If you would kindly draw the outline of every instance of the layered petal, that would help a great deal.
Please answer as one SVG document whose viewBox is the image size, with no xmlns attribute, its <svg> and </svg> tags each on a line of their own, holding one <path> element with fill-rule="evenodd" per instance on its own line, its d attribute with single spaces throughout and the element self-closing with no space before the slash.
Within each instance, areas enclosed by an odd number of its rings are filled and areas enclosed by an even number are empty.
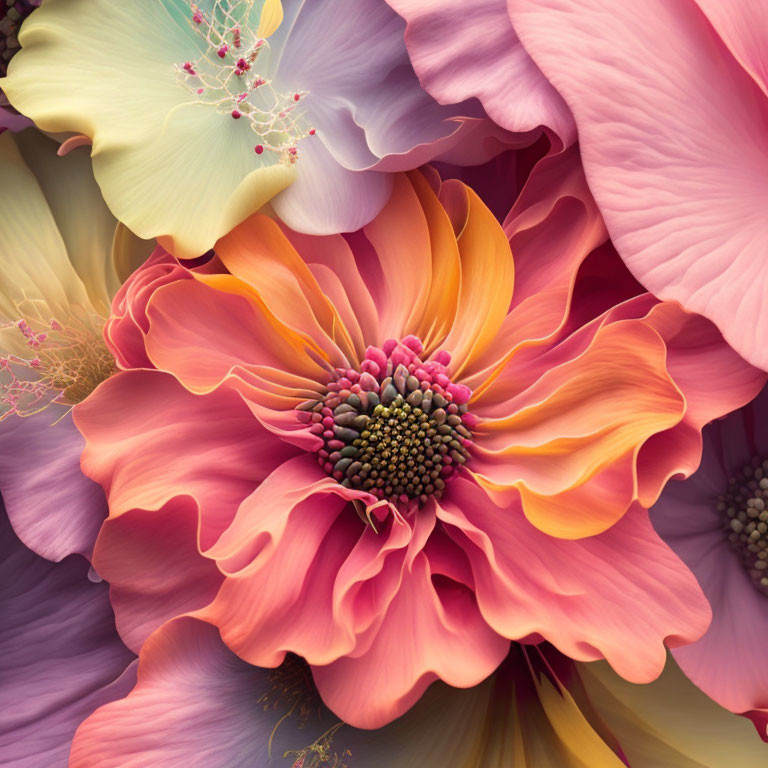
<svg viewBox="0 0 768 768">
<path fill-rule="evenodd" d="M 764 247 L 768 139 L 764 130 L 768 113 L 761 54 L 754 42 L 764 30 L 765 20 L 751 3 L 739 3 L 726 9 L 719 3 L 645 1 L 641 3 L 594 0 L 576 5 L 547 0 L 508 0 L 512 21 L 525 47 L 569 105 L 575 117 L 587 176 L 616 248 L 643 286 L 662 299 L 673 299 L 712 320 L 735 349 L 756 366 L 768 368 L 768 355 L 762 340 L 768 318 L 762 299 L 768 274 Z"/>
<path fill-rule="evenodd" d="M 298 719 L 284 718 L 292 700 L 271 702 L 268 695 L 276 693 L 267 670 L 252 667 L 235 657 L 220 641 L 214 627 L 194 619 L 183 617 L 164 626 L 147 641 L 141 653 L 137 684 L 126 698 L 102 707 L 79 728 L 73 745 L 69 766 L 83 768 L 97 764 L 106 768 L 136 768 L 154 765 L 175 768 L 194 766 L 209 768 L 233 768 L 244 765 L 290 765 L 290 761 L 281 757 L 288 747 L 298 747 L 322 735 L 322 730 L 314 718 L 303 730 Z"/>
<path fill-rule="evenodd" d="M 0 523 L 0 611 L 4 619 L 0 631 L 0 671 L 3 681 L 0 698 L 3 716 L 0 722 L 0 747 L 4 765 L 14 768 L 65 764 L 75 730 L 82 720 L 103 704 L 128 694 L 135 678 L 131 654 L 116 635 L 106 585 L 88 580 L 88 562 L 76 555 L 59 563 L 51 563 L 37 556 L 16 538 L 3 511 Z"/>
<path fill-rule="evenodd" d="M 666 369 L 666 349 L 659 335 L 643 323 L 626 321 L 599 328 L 586 350 L 550 368 L 526 390 L 506 404 L 507 418 L 484 419 L 478 427 L 473 469 L 488 488 L 499 491 L 512 486 L 520 488 L 525 514 L 533 524 L 551 535 L 573 538 L 602 532 L 622 516 L 636 495 L 635 462 L 640 446 L 653 435 L 678 424 L 684 412 L 684 400 Z"/>
<path fill-rule="evenodd" d="M 497 632 L 508 638 L 544 637 L 572 658 L 583 660 L 606 658 L 619 674 L 635 683 L 653 680 L 663 669 L 665 658 L 664 644 L 677 645 L 698 639 L 707 628 L 711 615 L 709 607 L 692 574 L 651 528 L 647 513 L 637 505 L 608 531 L 596 536 L 571 540 L 551 537 L 529 524 L 519 502 L 504 507 L 493 505 L 480 487 L 461 477 L 453 481 L 450 494 L 441 503 L 438 515 L 456 542 L 467 552 L 475 579 L 475 592 L 482 615 Z"/>
<path fill-rule="evenodd" d="M 318 138 L 341 165 L 349 169 L 365 169 L 390 156 L 406 155 L 416 148 L 433 146 L 432 152 L 423 153 L 416 161 L 401 170 L 421 165 L 446 148 L 443 140 L 459 131 L 459 117 L 479 117 L 482 113 L 468 103 L 450 108 L 438 105 L 422 88 L 409 62 L 403 39 L 405 24 L 386 3 L 375 0 L 323 0 L 309 4 L 293 1 L 289 4 L 297 9 L 294 24 L 285 31 L 286 38 L 277 71 L 277 81 L 281 87 L 308 91 L 306 109 L 318 131 Z"/>
<path fill-rule="evenodd" d="M 488 626 L 478 608 L 472 590 L 465 585 L 434 573 L 428 554 L 418 552 L 403 572 L 397 591 L 381 620 L 381 627 L 364 647 L 326 666 L 313 666 L 313 676 L 324 701 L 340 718 L 357 727 L 374 728 L 384 725 L 407 711 L 421 696 L 429 684 L 438 679 L 461 688 L 476 685 L 490 674 L 506 655 L 510 643 Z"/>
<path fill-rule="evenodd" d="M 7 321 L 14 322 L 21 317 L 20 304 L 27 300 L 41 302 L 40 311 L 54 316 L 67 314 L 70 304 L 89 305 L 86 289 L 69 259 L 64 241 L 43 190 L 22 156 L 13 135 L 6 131 L 0 135 L 0 164 L 3 174 L 3 183 L 0 189 L 0 203 L 4 212 L 0 226 L 0 256 L 4 266 L 0 287 L 0 315 Z M 4 331 L 3 346 L 7 351 L 17 351 L 10 347 L 13 343 L 8 331 Z"/>
<path fill-rule="evenodd" d="M 562 98 L 542 74 L 520 42 L 510 21 L 504 0 L 483 0 L 469 8 L 459 0 L 388 0 L 389 4 L 407 21 L 405 40 L 413 66 L 424 88 L 441 104 L 454 104 L 474 97 L 480 100 L 489 116 L 502 127 L 514 132 L 525 132 L 542 125 L 552 128 L 567 146 L 575 140 L 575 127 L 568 108 Z"/>
<path fill-rule="evenodd" d="M 80 472 L 80 458 L 84 442 L 68 413 L 58 420 L 52 412 L 44 412 L 25 418 L 11 418 L 0 423 L 0 489 L 8 517 L 16 533 L 26 546 L 42 557 L 59 562 L 73 552 L 90 558 L 99 529 L 107 513 L 107 504 L 102 488 Z"/>
<path fill-rule="evenodd" d="M 87 440 L 82 459 L 83 472 L 106 488 L 110 506 L 110 518 L 103 528 L 94 553 L 95 568 L 112 584 L 112 596 L 121 633 L 134 648 L 165 619 L 184 611 L 204 606 L 214 595 L 221 578 L 213 562 L 201 556 L 233 519 L 240 504 L 270 471 L 297 451 L 262 427 L 237 391 L 224 389 L 204 398 L 191 394 L 172 377 L 158 371 L 128 371 L 109 379 L 75 410 L 75 421 Z"/>
</svg>

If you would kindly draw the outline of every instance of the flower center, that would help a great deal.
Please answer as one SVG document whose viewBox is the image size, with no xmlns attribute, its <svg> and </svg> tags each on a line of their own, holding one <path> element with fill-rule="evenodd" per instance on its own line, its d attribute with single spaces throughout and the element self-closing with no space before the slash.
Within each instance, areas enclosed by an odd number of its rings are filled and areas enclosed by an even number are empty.
<svg viewBox="0 0 768 768">
<path fill-rule="evenodd" d="M 754 459 L 751 465 L 745 467 L 730 479 L 727 494 L 718 498 L 717 510 L 725 514 L 726 520 L 725 524 L 731 546 L 739 557 L 758 590 L 768 597 L 768 462 Z"/>
<path fill-rule="evenodd" d="M 306 92 L 280 93 L 273 88 L 271 80 L 259 68 L 259 60 L 269 48 L 269 43 L 250 28 L 249 19 L 254 0 L 214 0 L 210 12 L 205 12 L 190 1 L 190 23 L 199 37 L 203 38 L 204 54 L 197 59 L 176 64 L 178 80 L 201 101 L 233 119 L 247 121 L 256 136 L 255 154 L 285 164 L 293 164 L 298 158 L 297 142 L 307 135 L 315 135 L 315 130 L 304 125 L 299 105 Z"/>
<path fill-rule="evenodd" d="M 447 483 L 467 461 L 472 444 L 470 427 L 475 423 L 466 406 L 472 392 L 465 386 L 452 383 L 446 371 L 451 355 L 439 350 L 426 362 L 419 359 L 424 347 L 416 336 L 408 336 L 399 343 L 390 339 L 381 347 L 368 347 L 359 371 L 351 369 L 336 369 L 322 399 L 305 402 L 299 408 L 299 418 L 310 425 L 310 431 L 322 437 L 324 446 L 318 450 L 318 461 L 325 470 L 345 487 L 365 490 L 383 500 L 405 504 L 415 500 L 423 505 L 431 495 L 439 499 Z"/>
<path fill-rule="evenodd" d="M 102 332 L 105 319 L 92 312 L 73 308 L 65 324 L 55 319 L 43 320 L 39 315 L 24 313 L 24 318 L 0 327 L 15 328 L 29 350 L 29 356 L 10 354 L 0 357 L 0 420 L 11 415 L 29 416 L 39 412 L 54 404 L 72 406 L 84 400 L 97 386 L 115 371 L 115 362 L 103 339 Z"/>
<path fill-rule="evenodd" d="M 0 76 L 5 76 L 7 72 L 7 67 L 10 60 L 20 48 L 18 40 L 18 33 L 22 22 L 34 9 L 40 6 L 42 0 L 4 0 L 0 5 Z"/>
</svg>

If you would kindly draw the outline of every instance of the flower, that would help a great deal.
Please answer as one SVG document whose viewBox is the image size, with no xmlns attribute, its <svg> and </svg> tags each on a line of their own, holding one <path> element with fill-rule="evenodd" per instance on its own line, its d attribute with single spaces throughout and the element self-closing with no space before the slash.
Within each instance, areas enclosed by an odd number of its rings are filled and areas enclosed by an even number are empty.
<svg viewBox="0 0 768 768">
<path fill-rule="evenodd" d="M 464 140 L 482 154 L 487 140 L 500 133 L 476 106 L 441 107 L 419 88 L 402 41 L 403 21 L 381 0 L 290 0 L 282 7 L 279 0 L 140 0 L 129 5 L 102 0 L 49 0 L 24 23 L 20 36 L 22 47 L 1 84 L 13 104 L 44 130 L 81 133 L 92 139 L 94 172 L 108 204 L 117 217 L 142 237 L 157 237 L 179 257 L 196 257 L 271 198 L 274 211 L 295 230 L 321 233 L 354 230 L 371 219 L 387 201 L 393 185 L 389 171 L 415 167 Z"/>
<path fill-rule="evenodd" d="M 0 502 L 0 613 L 3 617 L 0 633 L 0 707 L 4 713 L 0 725 L 0 749 L 5 765 L 17 767 L 66 764 L 73 736 L 81 721 L 103 704 L 126 695 L 135 683 L 134 656 L 121 642 L 114 628 L 114 618 L 109 604 L 107 584 L 91 582 L 87 576 L 89 566 L 85 559 L 75 554 L 60 563 L 48 562 L 25 547 L 15 535 Z"/>
<path fill-rule="evenodd" d="M 574 113 L 587 178 L 617 250 L 639 282 L 660 298 L 680 301 L 686 309 L 703 314 L 717 325 L 729 343 L 752 364 L 768 369 L 768 349 L 763 341 L 768 324 L 764 303 L 768 272 L 765 249 L 768 190 L 768 110 L 765 49 L 759 42 L 767 31 L 764 8 L 758 3 L 705 0 L 641 0 L 588 0 L 579 3 L 556 0 L 510 0 L 508 5 L 514 28 L 525 48 Z"/>
<path fill-rule="evenodd" d="M 736 713 L 750 713 L 754 710 L 768 710 L 768 666 L 764 651 L 768 622 L 768 511 L 766 503 L 768 483 L 768 444 L 764 430 L 768 414 L 768 390 L 764 390 L 755 400 L 729 416 L 708 426 L 704 431 L 704 451 L 701 468 L 684 482 L 671 482 L 651 511 L 653 525 L 695 574 L 712 607 L 713 619 L 709 630 L 699 641 L 674 651 L 678 663 L 695 684 L 724 707 Z M 761 734 L 768 740 L 764 727 Z"/>
<path fill-rule="evenodd" d="M 111 299 L 120 282 L 113 260 L 124 270 L 141 260 L 146 247 L 118 225 L 105 206 L 91 174 L 88 157 L 75 152 L 66 157 L 56 157 L 57 144 L 31 129 L 14 135 L 7 131 L 0 135 L 0 210 L 0 258 L 3 268 L 0 278 L 0 486 L 9 518 L 24 543 L 41 556 L 58 561 L 75 551 L 87 557 L 107 509 L 102 489 L 82 475 L 79 464 L 82 440 L 71 420 L 71 407 L 114 370 L 114 362 L 100 335 Z"/>
<path fill-rule="evenodd" d="M 110 582 L 120 635 L 135 649 L 164 621 L 189 611 L 215 625 L 232 651 L 255 666 L 277 667 L 289 650 L 307 659 L 322 698 L 339 717 L 357 726 L 375 728 L 405 712 L 437 677 L 459 688 L 475 685 L 490 674 L 507 654 L 510 639 L 545 638 L 576 660 L 607 659 L 621 675 L 635 681 L 651 680 L 664 667 L 665 647 L 698 639 L 709 621 L 708 608 L 691 574 L 652 530 L 646 512 L 671 474 L 692 472 L 699 460 L 701 425 L 750 399 L 766 379 L 732 352 L 709 322 L 642 293 L 614 258 L 573 149 L 539 162 L 506 223 L 506 233 L 470 189 L 455 180 L 441 184 L 435 173 L 397 175 L 392 199 L 371 224 L 348 236 L 312 237 L 293 232 L 262 215 L 253 216 L 216 244 L 215 258 L 191 272 L 160 251 L 122 287 L 105 334 L 123 370 L 99 386 L 74 412 L 85 441 L 82 469 L 107 490 L 110 510 L 93 554 L 96 568 Z"/>
<path fill-rule="evenodd" d="M 339 722 L 315 703 L 316 695 L 298 662 L 271 672 L 249 666 L 227 650 L 212 626 L 186 616 L 163 625 L 145 644 L 140 655 L 138 683 L 124 699 L 103 706 L 79 727 L 72 750 L 70 768 L 112 768 L 141 765 L 230 767 L 244 765 L 272 765 L 296 768 L 385 768 L 402 766 L 477 768 L 523 764 L 529 768 L 620 768 L 624 766 L 695 765 L 705 768 L 757 768 L 764 764 L 766 751 L 747 723 L 714 705 L 669 662 L 660 680 L 643 687 L 624 683 L 605 665 L 574 663 L 546 646 L 514 646 L 496 674 L 477 687 L 462 691 L 436 682 L 412 710 L 385 728 L 365 732 Z M 278 714 L 291 705 L 294 711 L 278 723 Z"/>
</svg>

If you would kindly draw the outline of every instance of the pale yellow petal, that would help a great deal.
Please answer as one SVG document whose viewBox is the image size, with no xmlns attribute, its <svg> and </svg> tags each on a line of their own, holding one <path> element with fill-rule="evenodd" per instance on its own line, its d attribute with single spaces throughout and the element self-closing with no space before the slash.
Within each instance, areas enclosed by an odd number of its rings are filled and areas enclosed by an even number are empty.
<svg viewBox="0 0 768 768">
<path fill-rule="evenodd" d="M 50 312 L 52 316 L 65 314 L 71 304 L 89 305 L 88 295 L 68 257 L 65 245 L 42 189 L 22 157 L 11 133 L 0 133 L 0 212 L 0 302 L 0 316 L 5 322 L 19 319 L 19 304 L 25 301 L 33 301 L 45 312 Z"/>
<path fill-rule="evenodd" d="M 92 304 L 103 314 L 107 313 L 112 298 L 120 283 L 112 265 L 110 254 L 117 221 L 106 206 L 94 178 L 88 151 L 82 148 L 71 152 L 64 157 L 57 156 L 57 144 L 36 131 L 25 131 L 17 136 L 17 143 L 25 162 L 35 175 L 50 208 L 64 242 L 69 260 L 85 286 Z"/>
<path fill-rule="evenodd" d="M 133 0 L 125 3 L 112 0 L 49 0 L 25 21 L 19 38 L 23 48 L 13 60 L 2 86 L 12 104 L 47 131 L 82 133 L 92 138 L 93 172 L 111 211 L 141 238 L 159 238 L 180 257 L 196 257 L 211 248 L 217 240 L 291 182 L 296 174 L 291 164 L 277 163 L 271 153 L 257 154 L 253 151 L 258 139 L 247 119 L 236 120 L 203 102 L 179 80 L 178 68 L 186 61 L 198 59 L 203 51 L 203 37 L 195 32 L 188 5 L 180 0 Z"/>
<path fill-rule="evenodd" d="M 663 675 L 656 681 L 646 685 L 633 685 L 619 678 L 604 661 L 578 665 L 589 697 L 606 724 L 618 739 L 633 768 L 764 768 L 768 763 L 768 744 L 762 742 L 751 722 L 720 707 L 707 697 L 688 680 L 670 657 Z"/>
</svg>

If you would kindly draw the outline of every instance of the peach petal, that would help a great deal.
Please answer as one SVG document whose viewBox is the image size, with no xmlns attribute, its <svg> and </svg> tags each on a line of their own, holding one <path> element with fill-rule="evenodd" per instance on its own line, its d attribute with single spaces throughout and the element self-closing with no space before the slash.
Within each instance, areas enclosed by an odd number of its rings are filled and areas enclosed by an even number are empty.
<svg viewBox="0 0 768 768">
<path fill-rule="evenodd" d="M 415 557 L 410 568 L 403 572 L 403 580 L 375 636 L 364 653 L 349 654 L 326 666 L 313 666 L 313 676 L 323 700 L 339 717 L 359 728 L 377 728 L 400 716 L 414 704 L 432 681 L 441 679 L 454 686 L 465 688 L 478 684 L 494 670 L 508 653 L 509 642 L 489 628 L 479 611 L 472 592 L 462 585 L 441 577 L 433 577 L 427 556 L 420 552 Z"/>
<path fill-rule="evenodd" d="M 586 352 L 551 369 L 509 404 L 509 417 L 485 420 L 478 426 L 472 466 L 484 486 L 499 490 L 512 486 L 522 488 L 523 504 L 527 518 L 549 534 L 571 538 L 592 535 L 608 528 L 625 512 L 635 492 L 634 457 L 646 438 L 678 423 L 684 414 L 684 401 L 665 369 L 666 351 L 659 334 L 638 321 L 623 321 L 599 328 Z M 590 490 L 603 503 L 590 505 Z"/>
<path fill-rule="evenodd" d="M 199 275 L 194 282 L 180 281 L 161 286 L 153 293 L 147 308 L 147 316 L 150 324 L 145 341 L 148 356 L 156 367 L 171 372 L 191 391 L 201 393 L 213 390 L 238 366 L 246 369 L 258 367 L 275 369 L 318 381 L 326 374 L 326 367 L 318 362 L 324 355 L 309 336 L 290 329 L 272 314 L 257 294 L 245 283 L 229 275 Z M 205 356 L 206 366 L 198 365 L 201 356 Z"/>
<path fill-rule="evenodd" d="M 347 502 L 352 498 L 371 498 L 365 493 L 348 491 L 322 471 L 312 456 L 304 454 L 281 465 L 241 506 L 233 523 L 207 555 L 216 559 L 227 578 L 213 603 L 202 616 L 217 625 L 225 642 L 240 656 L 251 663 L 263 666 L 278 666 L 287 651 L 295 651 L 312 662 L 324 663 L 354 649 L 354 637 L 345 625 L 331 620 L 334 578 L 360 534 L 361 523 Z"/>
<path fill-rule="evenodd" d="M 224 265 L 231 273 L 251 286 L 267 303 L 271 312 L 286 325 L 307 332 L 329 358 L 347 366 L 355 361 L 353 342 L 333 304 L 326 297 L 309 269 L 283 233 L 277 223 L 263 215 L 256 214 L 219 241 L 215 250 Z"/>
<path fill-rule="evenodd" d="M 636 504 L 619 522 L 602 534 L 576 540 L 549 537 L 528 522 L 518 500 L 503 508 L 493 505 L 478 485 L 458 477 L 437 511 L 448 531 L 467 552 L 472 565 L 478 604 L 486 621 L 500 634 L 511 639 L 540 635 L 572 658 L 585 661 L 606 658 L 618 673 L 632 682 L 648 682 L 661 673 L 666 657 L 664 644 L 677 645 L 698 639 L 706 629 L 711 617 L 709 606 L 692 574 L 651 528 L 647 512 Z"/>
</svg>

